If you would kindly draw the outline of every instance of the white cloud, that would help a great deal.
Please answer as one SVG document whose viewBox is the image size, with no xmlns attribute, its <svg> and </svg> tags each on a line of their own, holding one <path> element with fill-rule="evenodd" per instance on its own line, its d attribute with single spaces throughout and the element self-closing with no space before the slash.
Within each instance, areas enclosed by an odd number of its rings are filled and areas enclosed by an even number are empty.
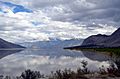
<svg viewBox="0 0 120 79">
<path fill-rule="evenodd" d="M 68 1 L 70 0 L 63 1 L 65 0 L 58 0 L 60 1 L 52 0 L 53 1 L 46 0 L 42 1 L 40 0 L 34 1 L 32 0 L 28 1 L 20 0 L 22 1 L 12 0 L 10 1 L 19 4 L 21 4 L 29 8 L 30 8 L 30 5 L 33 12 L 33 13 L 20 12 L 15 14 L 11 11 L 13 10 L 8 8 L 7 7 L 8 13 L 0 13 L 0 37 L 12 42 L 17 42 L 36 41 L 46 41 L 50 39 L 48 38 L 56 38 L 64 40 L 67 39 L 81 38 L 85 38 L 91 35 L 100 33 L 105 34 L 110 34 L 114 31 L 116 30 L 115 23 L 116 25 L 116 22 L 110 21 L 108 18 L 107 20 L 95 19 L 94 16 L 88 15 L 90 14 L 94 14 L 92 13 L 97 12 L 96 9 L 94 10 L 91 9 L 97 8 L 95 2 L 90 2 L 86 0 L 75 0 Z M 94 19 L 89 20 L 90 16 L 93 17 Z M 39 4 L 43 4 L 44 2 L 44 6 Z M 100 15 L 95 15 L 95 16 L 99 16 Z M 71 4 L 71 1 L 73 2 Z M 48 4 L 50 5 L 45 5 Z M 107 24 L 109 25 L 104 25 Z M 98 11 L 99 12 L 99 9 Z"/>
</svg>

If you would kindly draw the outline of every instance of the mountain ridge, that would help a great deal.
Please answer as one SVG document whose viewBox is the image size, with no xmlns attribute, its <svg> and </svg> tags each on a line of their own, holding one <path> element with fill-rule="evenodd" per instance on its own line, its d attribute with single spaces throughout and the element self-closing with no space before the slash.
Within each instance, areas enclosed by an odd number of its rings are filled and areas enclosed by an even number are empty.
<svg viewBox="0 0 120 79">
<path fill-rule="evenodd" d="M 96 35 L 93 35 L 89 37 L 84 40 L 81 46 L 94 45 L 98 46 L 99 47 L 103 46 L 104 47 L 120 47 L 120 28 L 117 29 L 117 30 L 110 35 L 104 35 L 100 34 Z"/>
<path fill-rule="evenodd" d="M 90 36 L 84 40 L 82 44 L 77 46 L 67 47 L 63 48 L 65 49 L 69 49 L 80 48 L 101 48 L 110 47 L 108 48 L 115 47 L 120 47 L 120 28 L 119 28 L 110 35 L 105 35 L 99 34 Z"/>
<path fill-rule="evenodd" d="M 12 43 L 4 40 L 1 38 L 0 39 L 0 48 L 4 49 L 11 48 L 25 48 L 25 47 L 15 44 Z"/>
</svg>

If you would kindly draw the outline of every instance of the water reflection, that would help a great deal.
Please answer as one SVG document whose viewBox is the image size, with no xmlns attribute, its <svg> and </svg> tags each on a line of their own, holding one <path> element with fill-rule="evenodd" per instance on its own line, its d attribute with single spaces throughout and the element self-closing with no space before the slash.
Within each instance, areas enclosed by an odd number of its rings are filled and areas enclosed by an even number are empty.
<svg viewBox="0 0 120 79">
<path fill-rule="evenodd" d="M 23 50 L 0 50 L 0 59 L 11 54 L 17 53 Z"/>
<path fill-rule="evenodd" d="M 98 52 L 94 52 L 86 51 L 82 51 L 84 55 L 88 58 L 92 60 L 102 61 L 106 61 L 111 60 L 111 57 L 102 53 Z"/>
<path fill-rule="evenodd" d="M 90 69 L 88 70 L 94 71 L 98 71 L 99 67 L 101 67 L 103 65 L 106 67 L 110 66 L 109 65 L 108 59 L 106 59 L 110 57 L 105 57 L 100 54 L 84 52 L 84 53 L 80 51 L 75 51 L 59 49 L 56 49 L 52 48 L 54 49 L 49 49 L 33 50 L 27 50 L 29 49 L 20 52 L 18 53 L 14 53 L 7 56 L 1 59 L 0 60 L 0 74 L 7 75 L 5 74 L 10 75 L 20 75 L 22 71 L 23 72 L 26 69 L 36 70 L 40 70 L 43 73 L 48 74 L 52 71 L 54 71 L 58 69 L 72 68 L 70 69 L 75 70 L 80 67 L 81 67 L 82 64 L 81 63 L 83 60 L 88 61 L 88 66 L 86 66 Z"/>
</svg>

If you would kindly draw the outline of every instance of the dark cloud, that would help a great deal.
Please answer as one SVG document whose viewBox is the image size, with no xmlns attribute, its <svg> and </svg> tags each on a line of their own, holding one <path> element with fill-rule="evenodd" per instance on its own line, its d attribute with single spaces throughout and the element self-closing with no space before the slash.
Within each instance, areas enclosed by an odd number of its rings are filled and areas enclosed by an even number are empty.
<svg viewBox="0 0 120 79">
<path fill-rule="evenodd" d="M 120 0 L 113 0 L 115 1 L 111 0 L 35 0 L 37 1 L 32 0 L 28 1 L 24 0 L 20 1 L 14 0 L 10 0 L 16 3 L 18 3 L 24 5 L 26 3 L 25 7 L 26 6 L 27 6 L 35 10 L 36 9 L 43 10 L 41 11 L 47 12 L 48 16 L 52 18 L 53 20 L 62 21 L 64 22 L 65 21 L 73 22 L 77 21 L 81 22 L 82 21 L 88 21 L 93 20 L 93 21 L 97 19 L 101 20 L 105 19 L 107 21 L 111 21 L 115 22 L 119 24 L 120 18 L 119 19 L 120 13 Z M 59 8 L 57 11 L 55 8 L 55 7 Z M 58 10 L 60 9 L 62 10 L 62 14 L 61 11 Z"/>
<path fill-rule="evenodd" d="M 113 0 L 115 1 L 111 0 L 76 0 L 72 1 L 74 0 L 69 0 L 68 4 L 66 0 L 63 0 L 65 1 L 59 2 L 58 0 L 58 3 L 54 4 L 55 3 L 54 0 L 52 1 L 54 2 L 50 1 L 46 2 L 43 1 L 43 3 L 41 2 L 40 4 L 38 1 L 39 5 L 37 7 L 38 7 L 41 8 L 41 5 L 44 5 L 44 7 L 48 7 L 48 9 L 51 5 L 52 7 L 57 5 L 55 4 L 60 5 L 64 6 L 62 7 L 58 7 L 64 10 L 64 12 L 62 13 L 56 13 L 56 15 L 48 15 L 54 20 L 63 21 L 67 21 L 72 22 L 77 21 L 81 22 L 82 21 L 87 21 L 89 22 L 91 20 L 96 21 L 96 19 L 100 21 L 100 20 L 102 21 L 103 19 L 107 21 L 105 22 L 110 21 L 112 21 L 117 24 L 119 24 L 120 20 L 119 15 L 120 17 L 120 0 Z M 62 2 L 63 2 L 65 3 L 63 4 Z M 36 5 L 35 7 L 34 5 L 35 9 L 36 7 Z M 42 7 L 44 10 L 43 6 Z M 51 12 L 50 10 L 49 12 Z M 68 10 L 70 11 L 67 11 Z"/>
</svg>

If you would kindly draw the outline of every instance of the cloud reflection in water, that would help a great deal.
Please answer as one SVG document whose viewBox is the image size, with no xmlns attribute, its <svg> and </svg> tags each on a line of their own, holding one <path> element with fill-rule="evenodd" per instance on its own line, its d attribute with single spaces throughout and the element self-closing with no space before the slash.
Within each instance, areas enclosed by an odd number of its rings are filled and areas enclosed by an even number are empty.
<svg viewBox="0 0 120 79">
<path fill-rule="evenodd" d="M 23 51 L 19 53 L 12 54 L 1 59 L 0 62 L 0 74 L 15 75 L 20 75 L 22 71 L 23 72 L 26 69 L 36 70 L 40 70 L 42 74 L 43 73 L 48 74 L 52 71 L 54 71 L 60 69 L 71 68 L 72 70 L 76 70 L 78 68 L 82 67 L 81 61 L 82 62 L 84 60 L 88 62 L 88 66 L 86 66 L 90 69 L 88 70 L 94 71 L 98 71 L 99 67 L 101 67 L 103 64 L 105 67 L 109 67 L 109 62 L 105 60 L 105 61 L 92 60 L 88 58 L 81 52 L 74 51 L 62 50 L 57 50 L 53 52 L 53 50 L 52 50 L 48 52 L 48 50 L 27 50 Z M 63 53 L 60 53 L 61 52 Z"/>
</svg>

